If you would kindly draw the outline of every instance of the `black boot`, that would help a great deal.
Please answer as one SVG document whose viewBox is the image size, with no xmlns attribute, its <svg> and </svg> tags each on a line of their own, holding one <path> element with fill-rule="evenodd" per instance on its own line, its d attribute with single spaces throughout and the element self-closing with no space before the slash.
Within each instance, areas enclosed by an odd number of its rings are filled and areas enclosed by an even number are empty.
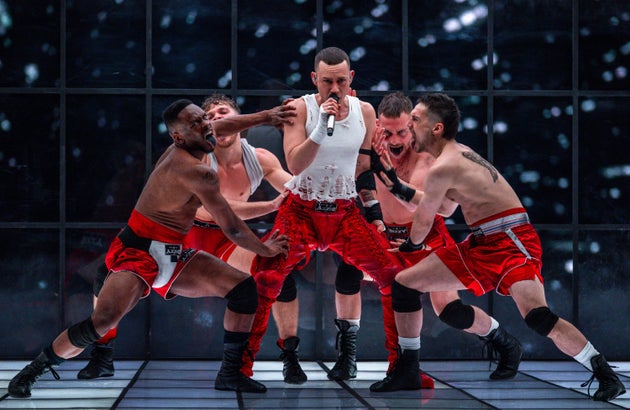
<svg viewBox="0 0 630 410">
<path fill-rule="evenodd" d="M 91 352 L 91 358 L 87 365 L 77 374 L 77 379 L 92 379 L 104 377 L 110 377 L 114 375 L 113 352 L 114 338 L 105 344 L 101 344 L 95 343 Z"/>
<path fill-rule="evenodd" d="M 224 348 L 222 364 L 216 378 L 214 387 L 218 390 L 223 390 L 244 392 L 263 393 L 267 390 L 264 385 L 246 376 L 240 371 L 242 364 L 242 355 L 247 345 L 247 341 L 240 343 L 225 343 Z"/>
<path fill-rule="evenodd" d="M 625 393 L 626 391 L 623 385 L 620 381 L 618 377 L 613 371 L 602 354 L 600 354 L 591 358 L 591 363 L 593 370 L 593 375 L 590 380 L 582 385 L 582 388 L 588 384 L 590 390 L 590 384 L 595 377 L 599 382 L 599 387 L 593 396 L 593 400 L 598 401 L 610 401 Z"/>
<path fill-rule="evenodd" d="M 49 371 L 50 371 L 57 380 L 60 378 L 56 371 L 52 368 L 52 365 L 44 352 L 42 352 L 29 364 L 20 371 L 10 382 L 8 388 L 8 393 L 11 397 L 20 398 L 27 398 L 31 396 L 31 388 L 38 378 Z"/>
<path fill-rule="evenodd" d="M 283 375 L 285 383 L 294 384 L 302 384 L 307 381 L 307 377 L 300 365 L 297 352 L 300 339 L 295 336 L 286 339 L 281 342 L 279 340 L 277 344 L 282 350 L 280 357 L 283 361 Z"/>
<path fill-rule="evenodd" d="M 500 326 L 487 336 L 479 338 L 486 342 L 486 346 L 497 352 L 499 356 L 498 365 L 494 372 L 490 374 L 490 379 L 495 380 L 504 380 L 514 378 L 516 375 L 521 361 L 523 350 L 518 340 L 514 337 L 505 331 L 504 327 Z M 490 352 L 491 359 L 493 354 Z"/>
<path fill-rule="evenodd" d="M 398 357 L 390 373 L 382 380 L 371 385 L 369 391 L 376 392 L 388 392 L 402 390 L 417 390 L 422 388 L 420 373 L 419 358 L 420 349 L 414 350 L 403 350 L 399 347 Z"/>
<path fill-rule="evenodd" d="M 337 361 L 328 375 L 328 379 L 338 381 L 351 379 L 356 377 L 357 370 L 356 361 L 356 345 L 358 326 L 352 325 L 346 320 L 335 319 L 335 324 L 338 330 L 336 341 L 336 348 L 339 352 Z"/>
</svg>

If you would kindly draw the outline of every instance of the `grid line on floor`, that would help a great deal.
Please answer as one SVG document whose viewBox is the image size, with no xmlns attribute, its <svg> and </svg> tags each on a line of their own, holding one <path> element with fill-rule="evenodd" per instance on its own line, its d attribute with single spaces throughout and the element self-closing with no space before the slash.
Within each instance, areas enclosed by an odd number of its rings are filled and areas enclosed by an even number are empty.
<svg viewBox="0 0 630 410">
<path fill-rule="evenodd" d="M 590 373 L 573 361 L 523 361 L 515 379 L 504 381 L 492 381 L 488 379 L 488 363 L 483 361 L 422 361 L 422 370 L 436 380 L 435 390 L 402 391 L 387 393 L 371 393 L 368 386 L 384 377 L 388 362 L 359 362 L 357 378 L 342 382 L 328 380 L 327 373 L 334 363 L 302 361 L 302 366 L 309 379 L 304 385 L 288 385 L 282 380 L 282 361 L 262 361 L 254 363 L 255 379 L 265 384 L 269 390 L 264 394 L 240 393 L 214 390 L 213 383 L 221 362 L 176 360 L 156 361 L 139 361 L 121 360 L 116 362 L 116 371 L 114 377 L 92 380 L 77 380 L 76 374 L 85 364 L 85 360 L 70 360 L 57 369 L 62 380 L 54 380 L 51 374 L 45 374 L 37 381 L 30 399 L 3 398 L 0 402 L 0 409 L 40 408 L 53 409 L 183 409 L 267 409 L 320 410 L 333 408 L 350 410 L 413 409 L 447 409 L 465 408 L 490 409 L 630 409 L 630 393 L 626 393 L 610 403 L 595 402 L 588 398 L 588 389 L 581 384 L 590 377 Z M 0 361 L 0 397 L 6 394 L 9 381 L 28 362 L 24 361 Z M 625 385 L 630 387 L 630 362 L 611 362 Z M 590 394 L 597 390 L 597 382 L 593 383 Z"/>
</svg>

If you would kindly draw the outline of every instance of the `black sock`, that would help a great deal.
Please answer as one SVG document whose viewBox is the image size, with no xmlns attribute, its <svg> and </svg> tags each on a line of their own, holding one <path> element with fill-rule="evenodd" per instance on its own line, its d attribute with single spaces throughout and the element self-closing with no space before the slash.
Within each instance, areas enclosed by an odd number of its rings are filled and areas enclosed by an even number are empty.
<svg viewBox="0 0 630 410">
<path fill-rule="evenodd" d="M 234 343 L 238 344 L 247 341 L 248 338 L 250 334 L 249 332 L 236 332 L 225 330 L 224 339 L 224 343 Z"/>
<path fill-rule="evenodd" d="M 52 344 L 51 344 L 43 350 L 44 353 L 47 357 L 50 365 L 58 365 L 64 362 L 65 360 L 57 355 L 53 350 L 52 348 Z"/>
</svg>

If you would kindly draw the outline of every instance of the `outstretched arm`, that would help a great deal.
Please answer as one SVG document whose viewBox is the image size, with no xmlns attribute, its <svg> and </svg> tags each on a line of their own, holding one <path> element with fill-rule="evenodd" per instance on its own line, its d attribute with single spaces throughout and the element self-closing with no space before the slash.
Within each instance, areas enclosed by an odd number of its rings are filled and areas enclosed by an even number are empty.
<svg viewBox="0 0 630 410">
<path fill-rule="evenodd" d="M 213 133 L 216 137 L 220 136 L 231 135 L 252 127 L 263 124 L 271 124 L 277 127 L 284 125 L 289 125 L 293 124 L 294 118 L 296 116 L 295 107 L 289 103 L 293 100 L 285 100 L 282 105 L 269 109 L 250 114 L 231 115 L 212 122 Z"/>
</svg>

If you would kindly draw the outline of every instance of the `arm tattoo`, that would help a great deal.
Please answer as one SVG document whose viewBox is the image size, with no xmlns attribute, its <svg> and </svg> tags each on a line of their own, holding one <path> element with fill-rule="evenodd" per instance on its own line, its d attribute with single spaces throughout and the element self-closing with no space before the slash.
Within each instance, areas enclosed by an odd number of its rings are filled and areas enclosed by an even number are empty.
<svg viewBox="0 0 630 410">
<path fill-rule="evenodd" d="M 490 162 L 480 156 L 476 153 L 471 151 L 472 152 L 463 152 L 462 154 L 465 158 L 470 160 L 488 169 L 494 182 L 496 182 L 498 178 L 498 172 Z"/>
</svg>

